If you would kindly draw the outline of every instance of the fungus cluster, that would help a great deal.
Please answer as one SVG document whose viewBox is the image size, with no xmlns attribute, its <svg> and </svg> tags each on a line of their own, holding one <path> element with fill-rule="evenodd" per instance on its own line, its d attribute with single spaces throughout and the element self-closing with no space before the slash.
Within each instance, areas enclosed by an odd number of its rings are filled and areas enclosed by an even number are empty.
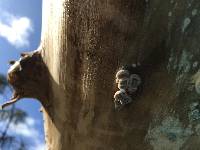
<svg viewBox="0 0 200 150">
<path fill-rule="evenodd" d="M 124 106 L 132 102 L 133 98 L 133 96 L 138 90 L 138 89 L 142 82 L 141 78 L 138 73 L 136 68 L 139 67 L 135 64 L 134 64 L 130 66 L 126 68 L 126 67 L 123 68 L 119 70 L 116 74 L 116 80 L 117 86 L 119 90 L 114 94 L 114 99 L 115 107 L 116 109 L 120 109 Z"/>
</svg>

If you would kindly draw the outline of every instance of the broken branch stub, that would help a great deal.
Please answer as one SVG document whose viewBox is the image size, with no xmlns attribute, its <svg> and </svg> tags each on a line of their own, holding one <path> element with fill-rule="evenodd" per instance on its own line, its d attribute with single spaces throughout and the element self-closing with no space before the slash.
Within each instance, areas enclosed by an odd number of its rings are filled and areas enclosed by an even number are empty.
<svg viewBox="0 0 200 150">
<path fill-rule="evenodd" d="M 48 96 L 49 82 L 48 73 L 47 68 L 41 56 L 41 52 L 37 50 L 29 53 L 30 52 L 22 54 L 20 59 L 14 63 L 13 64 L 10 68 L 8 72 L 7 78 L 9 83 L 13 88 L 14 92 L 13 91 L 13 96 L 10 101 L 2 105 L 2 108 L 14 103 L 20 99 L 23 98 L 35 98 L 39 100 L 44 106 L 45 102 L 45 99 L 46 101 Z"/>
</svg>

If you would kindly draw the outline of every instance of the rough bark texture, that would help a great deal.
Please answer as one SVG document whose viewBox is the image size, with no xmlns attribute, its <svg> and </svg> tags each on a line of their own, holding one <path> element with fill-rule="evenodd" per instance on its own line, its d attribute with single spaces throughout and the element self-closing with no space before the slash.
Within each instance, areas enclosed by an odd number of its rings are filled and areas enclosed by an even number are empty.
<svg viewBox="0 0 200 150">
<path fill-rule="evenodd" d="M 105 0 L 44 0 L 43 5 L 43 15 L 42 38 L 41 44 L 42 52 L 42 56 L 49 70 L 50 87 L 48 100 L 49 104 L 45 108 L 44 112 L 46 141 L 49 150 L 147 150 L 152 149 L 159 150 L 198 149 L 200 145 L 199 139 L 200 131 L 200 108 L 198 90 L 198 75 L 200 50 L 200 46 L 199 42 L 200 38 L 200 16 L 199 12 L 200 4 L 199 0 Z M 130 106 L 124 108 L 120 111 L 115 111 L 113 101 L 113 95 L 117 89 L 115 83 L 115 76 L 116 72 L 122 65 L 135 63 L 140 62 L 142 66 L 142 74 L 145 80 L 142 91 L 138 95 Z"/>
</svg>

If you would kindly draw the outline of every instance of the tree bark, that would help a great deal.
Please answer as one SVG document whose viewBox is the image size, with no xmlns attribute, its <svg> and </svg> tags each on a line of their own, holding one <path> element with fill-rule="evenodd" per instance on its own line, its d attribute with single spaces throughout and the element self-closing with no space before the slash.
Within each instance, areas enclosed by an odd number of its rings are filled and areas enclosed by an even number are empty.
<svg viewBox="0 0 200 150">
<path fill-rule="evenodd" d="M 43 0 L 43 7 L 42 34 L 40 49 L 42 53 L 42 57 L 48 69 L 48 76 L 50 83 L 47 100 L 44 109 L 45 130 L 47 146 L 49 150 L 146 150 L 153 149 L 157 150 L 164 149 L 168 150 L 187 149 L 197 149 L 200 145 L 199 139 L 200 131 L 200 113 L 198 76 L 200 49 L 199 38 L 200 38 L 199 29 L 200 24 L 199 15 L 200 2 L 197 0 L 173 0 L 169 1 L 157 0 L 82 0 Z M 119 111 L 114 110 L 113 96 L 117 89 L 115 82 L 115 75 L 117 71 L 121 66 L 140 62 L 142 67 L 141 74 L 143 77 L 143 88 L 139 94 L 135 97 L 133 103 Z"/>
</svg>

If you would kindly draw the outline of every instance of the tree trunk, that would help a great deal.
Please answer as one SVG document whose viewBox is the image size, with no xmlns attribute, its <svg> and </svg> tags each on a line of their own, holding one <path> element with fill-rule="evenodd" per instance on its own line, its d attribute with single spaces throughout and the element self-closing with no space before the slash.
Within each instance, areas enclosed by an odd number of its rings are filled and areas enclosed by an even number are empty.
<svg viewBox="0 0 200 150">
<path fill-rule="evenodd" d="M 44 109 L 45 130 L 47 146 L 49 150 L 145 150 L 153 149 L 158 150 L 198 149 L 200 145 L 199 139 L 200 131 L 200 115 L 198 71 L 199 67 L 200 46 L 199 42 L 200 38 L 199 30 L 200 24 L 199 14 L 200 2 L 197 0 L 145 0 L 87 0 L 83 1 L 79 0 L 43 0 L 42 40 L 41 43 L 42 57 L 48 69 L 48 74 L 50 82 L 49 94 Z M 143 78 L 143 88 L 137 95 L 129 106 L 126 106 L 119 111 L 115 110 L 113 100 L 114 93 L 118 90 L 115 81 L 115 75 L 117 71 L 121 66 L 135 63 L 141 63 L 141 74 Z"/>
</svg>

